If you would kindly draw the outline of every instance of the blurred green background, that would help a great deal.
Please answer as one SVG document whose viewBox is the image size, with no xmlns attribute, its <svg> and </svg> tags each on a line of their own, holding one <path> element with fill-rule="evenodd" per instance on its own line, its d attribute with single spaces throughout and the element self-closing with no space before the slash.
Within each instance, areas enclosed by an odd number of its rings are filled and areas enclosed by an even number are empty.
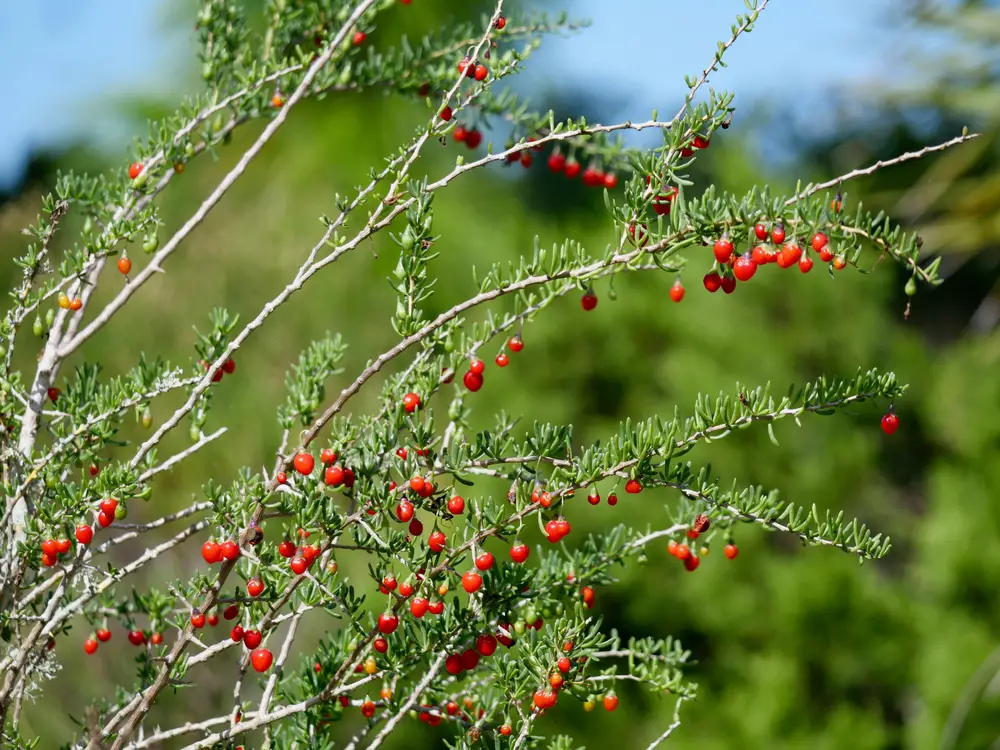
<svg viewBox="0 0 1000 750">
<path fill-rule="evenodd" d="M 666 296 L 672 279 L 657 273 L 619 279 L 614 303 L 601 285 L 602 304 L 585 319 L 574 297 L 557 303 L 524 331 L 525 349 L 505 371 L 494 370 L 472 406 L 576 425 L 581 442 L 604 436 L 623 418 L 690 409 L 696 395 L 772 381 L 776 390 L 821 375 L 851 375 L 859 366 L 892 369 L 912 390 L 897 406 L 902 428 L 890 439 L 877 428 L 884 404 L 776 426 L 777 447 L 763 430 L 748 431 L 693 453 L 724 477 L 776 487 L 794 502 L 844 509 L 895 540 L 887 560 L 859 567 L 854 558 L 748 528 L 736 529 L 741 556 L 730 563 L 717 550 L 690 576 L 659 547 L 600 596 L 595 611 L 623 635 L 677 635 L 698 661 L 690 673 L 701 689 L 669 746 L 703 748 L 989 748 L 1000 742 L 1000 361 L 998 121 L 1000 14 L 994 3 L 965 2 L 936 17 L 919 4 L 896 4 L 900 14 L 952 43 L 905 88 L 831 92 L 825 134 L 802 134 L 802 111 L 785 116 L 763 102 L 743 102 L 735 126 L 715 140 L 699 164 L 697 183 L 738 191 L 766 183 L 790 191 L 798 178 L 819 180 L 956 134 L 964 123 L 986 135 L 972 145 L 848 184 L 848 199 L 885 209 L 925 235 L 927 252 L 946 254 L 944 286 L 918 294 L 908 321 L 901 270 L 883 262 L 872 275 L 764 271 L 730 297 L 701 290 L 702 262 L 681 274 L 689 293 L 679 306 Z M 317 219 L 401 141 L 424 114 L 420 104 L 368 93 L 304 104 L 158 277 L 82 353 L 115 374 L 133 365 L 140 348 L 188 364 L 195 325 L 206 327 L 208 310 L 220 304 L 248 319 L 285 283 L 323 230 Z M 348 340 L 347 374 L 392 344 L 392 293 L 384 279 L 394 265 L 392 248 L 383 236 L 374 243 L 379 259 L 363 248 L 321 273 L 239 351 L 237 376 L 226 378 L 208 429 L 226 424 L 230 434 L 156 482 L 154 504 L 133 510 L 138 520 L 188 504 L 207 477 L 228 482 L 240 466 L 271 466 L 279 435 L 274 416 L 288 365 L 309 340 L 332 329 Z M 531 171 L 497 169 L 468 176 L 435 199 L 439 282 L 432 313 L 472 294 L 471 268 L 529 253 L 536 234 L 545 245 L 572 235 L 596 252 L 612 239 L 599 194 L 550 175 L 540 163 Z M 51 748 L 65 739 L 86 702 L 132 672 L 126 655 L 85 659 L 74 638 L 59 646 L 67 670 L 26 713 L 26 727 Z M 625 687 L 614 715 L 560 705 L 547 724 L 594 746 L 644 747 L 668 725 L 670 704 Z M 105 169 L 130 161 L 124 150 L 110 153 L 83 146 L 33 154 L 27 175 L 0 203 L 0 248 L 13 258 L 57 168 Z M 253 125 L 241 130 L 217 162 L 198 158 L 163 196 L 164 235 L 184 221 L 260 131 Z M 219 673 L 202 669 L 199 689 L 164 698 L 158 718 L 165 725 L 224 711 L 229 704 L 231 663 Z M 613 507 L 582 508 L 573 526 L 587 532 L 626 517 L 637 525 L 665 523 L 662 502 L 644 495 Z M 563 115 L 582 113 L 606 119 L 618 104 L 599 90 L 544 86 L 533 97 Z M 379 33 L 418 32 L 454 15 L 453 0 L 418 0 L 401 16 L 387 13 Z M 170 110 L 173 97 L 152 95 L 123 104 L 109 92 L 108 107 L 124 107 L 135 123 Z M 144 579 L 160 583 L 194 568 L 198 545 L 191 544 Z M 440 747 L 439 731 L 413 722 L 392 747 Z M 428 150 L 427 172 L 440 173 L 454 160 L 458 146 Z M 97 300 L 109 298 L 122 281 L 109 267 Z M 371 387 L 352 403 L 356 414 L 372 407 L 378 393 Z M 785 149 L 780 160 L 761 147 L 762 133 Z M 165 34 L 189 26 L 178 9 Z M 10 286 L 16 267 L 7 262 L 0 280 Z M 615 37 L 603 44 L 623 50 L 629 40 Z M 660 83 L 678 98 L 683 82 Z M 187 445 L 183 428 L 169 445 Z M 691 72 L 704 66 L 700 58 L 685 62 Z"/>
</svg>

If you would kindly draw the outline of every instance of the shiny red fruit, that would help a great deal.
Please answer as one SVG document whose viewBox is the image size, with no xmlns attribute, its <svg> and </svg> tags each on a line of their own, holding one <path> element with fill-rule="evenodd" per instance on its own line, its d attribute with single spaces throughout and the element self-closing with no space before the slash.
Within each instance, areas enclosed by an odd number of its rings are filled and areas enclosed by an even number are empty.
<svg viewBox="0 0 1000 750">
<path fill-rule="evenodd" d="M 595 309 L 598 303 L 598 297 L 592 290 L 588 290 L 581 298 L 580 303 L 583 310 L 588 311 Z"/>
<path fill-rule="evenodd" d="M 705 275 L 703 279 L 703 283 L 706 289 L 711 293 L 718 291 L 722 284 L 722 279 L 719 274 L 713 271 Z"/>
<path fill-rule="evenodd" d="M 677 304 L 683 300 L 685 293 L 685 288 L 678 278 L 671 287 L 669 293 L 670 298 Z"/>
<path fill-rule="evenodd" d="M 899 424 L 899 419 L 897 415 L 891 411 L 882 417 L 881 424 L 882 429 L 886 435 L 892 435 L 897 431 Z"/>
<path fill-rule="evenodd" d="M 752 260 L 751 253 L 748 252 L 738 258 L 733 265 L 733 275 L 740 281 L 748 281 L 755 275 L 757 268 L 757 264 Z"/>
<path fill-rule="evenodd" d="M 258 672 L 265 672 L 270 668 L 273 662 L 273 656 L 270 650 L 265 648 L 261 648 L 254 651 L 251 655 L 251 662 L 254 668 Z"/>
</svg>

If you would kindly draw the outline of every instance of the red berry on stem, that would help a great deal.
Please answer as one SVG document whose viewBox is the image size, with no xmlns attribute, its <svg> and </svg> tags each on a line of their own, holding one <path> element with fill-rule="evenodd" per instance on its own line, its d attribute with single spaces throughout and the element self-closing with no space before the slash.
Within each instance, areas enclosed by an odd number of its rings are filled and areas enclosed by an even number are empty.
<svg viewBox="0 0 1000 750">
<path fill-rule="evenodd" d="M 481 389 L 484 381 L 482 374 L 473 372 L 471 370 L 466 372 L 463 378 L 463 383 L 468 390 L 472 392 L 476 392 Z"/>
<path fill-rule="evenodd" d="M 685 289 L 679 278 L 671 286 L 669 293 L 670 297 L 676 304 L 683 300 L 685 293 Z"/>
<path fill-rule="evenodd" d="M 510 549 L 510 556 L 513 562 L 520 564 L 525 562 L 528 558 L 530 553 L 530 548 L 526 545 L 520 542 L 516 542 Z"/>
<path fill-rule="evenodd" d="M 757 223 L 754 228 L 754 232 L 757 239 L 762 241 L 767 239 L 768 235 L 768 231 L 766 225 L 762 223 Z"/>
<path fill-rule="evenodd" d="M 485 65 L 481 64 L 477 64 L 474 69 L 473 74 L 474 79 L 480 82 L 484 80 L 488 77 L 488 69 Z"/>
<path fill-rule="evenodd" d="M 883 432 L 887 435 L 892 435 L 897 431 L 899 424 L 899 419 L 897 415 L 891 411 L 884 415 L 881 421 L 881 425 Z"/>
<path fill-rule="evenodd" d="M 468 593 L 474 593 L 481 588 L 483 581 L 482 577 L 477 571 L 467 571 L 462 577 L 462 583 L 464 590 Z"/>
<path fill-rule="evenodd" d="M 509 363 L 509 359 L 508 355 L 504 352 L 500 352 L 497 356 L 495 360 L 497 366 L 502 368 L 507 366 Z"/>
<path fill-rule="evenodd" d="M 630 479 L 626 482 L 625 489 L 628 494 L 637 494 L 642 491 L 642 486 L 640 482 L 634 478 Z"/>
<path fill-rule="evenodd" d="M 201 552 L 203 558 L 207 563 L 212 564 L 219 562 L 221 559 L 221 547 L 217 542 L 209 540 L 202 545 Z"/>
<path fill-rule="evenodd" d="M 618 496 L 613 492 L 608 495 L 607 500 L 608 505 L 614 507 L 618 501 Z"/>
<path fill-rule="evenodd" d="M 813 267 L 813 260 L 807 255 L 803 255 L 803 257 L 799 260 L 798 264 L 799 268 L 802 273 L 808 273 Z"/>
<path fill-rule="evenodd" d="M 421 399 L 419 395 L 411 392 L 406 394 L 402 399 L 402 403 L 406 412 L 411 414 L 421 407 Z"/>
<path fill-rule="evenodd" d="M 129 166 L 128 172 L 130 179 L 134 180 L 141 174 L 144 169 L 144 165 L 142 163 L 136 162 Z"/>
<path fill-rule="evenodd" d="M 485 552 L 475 559 L 475 564 L 476 568 L 482 571 L 486 571 L 492 567 L 494 562 L 494 557 L 490 552 Z"/>
<path fill-rule="evenodd" d="M 388 635 L 392 633 L 397 629 L 399 621 L 397 616 L 391 612 L 384 612 L 378 616 L 378 628 L 381 633 Z"/>
<path fill-rule="evenodd" d="M 614 693 L 610 693 L 603 698 L 603 704 L 604 708 L 608 711 L 613 711 L 617 708 L 618 704 L 618 698 Z"/>
<path fill-rule="evenodd" d="M 736 558 L 739 552 L 737 545 L 730 543 L 724 547 L 724 554 L 727 558 L 731 560 Z"/>
<path fill-rule="evenodd" d="M 753 277 L 757 270 L 757 266 L 752 259 L 751 254 L 748 252 L 738 258 L 733 265 L 733 273 L 736 278 L 741 281 L 748 281 Z"/>
<path fill-rule="evenodd" d="M 293 461 L 294 468 L 302 475 L 309 475 L 313 471 L 315 464 L 315 460 L 311 454 L 303 452 L 296 455 Z"/>
<path fill-rule="evenodd" d="M 825 234 L 821 232 L 817 232 L 813 237 L 811 241 L 811 245 L 814 251 L 818 252 L 827 246 L 829 240 Z"/>
<path fill-rule="evenodd" d="M 729 264 L 732 262 L 734 251 L 733 243 L 729 239 L 728 234 L 724 233 L 720 239 L 715 242 L 714 247 L 714 255 L 717 261 L 721 264 Z"/>
<path fill-rule="evenodd" d="M 580 304 L 584 311 L 591 311 L 596 308 L 599 299 L 592 289 L 588 289 L 586 293 L 581 298 Z"/>
<path fill-rule="evenodd" d="M 721 287 L 725 294 L 731 294 L 735 290 L 736 286 L 736 280 L 733 276 L 727 275 L 722 277 L 721 282 Z"/>
<path fill-rule="evenodd" d="M 436 531 L 432 532 L 428 540 L 428 545 L 431 550 L 436 553 L 440 553 L 445 548 L 446 540 L 445 534 L 437 529 Z"/>
<path fill-rule="evenodd" d="M 719 274 L 713 271 L 705 275 L 703 279 L 703 283 L 706 289 L 711 293 L 718 291 L 722 283 L 722 279 Z"/>
<path fill-rule="evenodd" d="M 512 352 L 516 353 L 522 351 L 524 347 L 524 343 L 519 334 L 515 336 L 508 340 L 508 347 Z"/>
<path fill-rule="evenodd" d="M 93 538 L 93 530 L 91 526 L 87 524 L 81 524 L 76 526 L 75 534 L 78 542 L 85 545 L 89 544 Z"/>
<path fill-rule="evenodd" d="M 261 648 L 252 652 L 251 657 L 251 661 L 254 668 L 257 672 L 265 672 L 270 668 L 273 662 L 273 656 L 269 649 Z"/>
<path fill-rule="evenodd" d="M 447 506 L 450 513 L 454 515 L 459 515 L 464 512 L 465 502 L 461 496 L 456 495 L 449 499 Z"/>
<path fill-rule="evenodd" d="M 580 174 L 581 166 L 575 159 L 566 161 L 564 171 L 565 176 L 569 179 L 575 179 Z"/>
<path fill-rule="evenodd" d="M 361 45 L 366 39 L 366 34 L 362 31 L 357 31 L 354 35 L 352 40 L 355 47 L 356 46 Z M 263 671 L 262 669 L 257 671 Z"/>
<path fill-rule="evenodd" d="M 90 655 L 94 654 L 98 648 L 98 642 L 93 639 L 86 639 L 84 642 L 84 649 L 87 654 Z"/>
<path fill-rule="evenodd" d="M 771 235 L 772 242 L 777 245 L 785 241 L 785 229 L 783 224 L 779 222 L 772 230 Z"/>
</svg>

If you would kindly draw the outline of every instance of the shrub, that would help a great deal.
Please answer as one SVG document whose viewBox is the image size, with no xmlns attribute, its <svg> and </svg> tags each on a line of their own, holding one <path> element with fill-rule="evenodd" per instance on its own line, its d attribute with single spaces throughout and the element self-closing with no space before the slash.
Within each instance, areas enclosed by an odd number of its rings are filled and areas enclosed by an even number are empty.
<svg viewBox="0 0 1000 750">
<path fill-rule="evenodd" d="M 732 96 L 705 88 L 727 50 L 756 23 L 767 0 L 751 5 L 703 72 L 689 79 L 682 105 L 671 118 L 603 125 L 538 112 L 498 86 L 521 68 L 542 34 L 576 28 L 567 18 L 504 16 L 502 0 L 479 24 L 451 24 L 417 41 L 379 39 L 375 22 L 384 14 L 408 12 L 408 1 L 266 3 L 264 32 L 252 32 L 238 3 L 207 0 L 197 19 L 206 92 L 154 126 L 129 165 L 103 176 L 61 175 L 18 262 L 24 274 L 2 323 L 5 510 L 3 516 L 0 721 L 6 742 L 25 747 L 38 740 L 18 733 L 23 700 L 38 699 L 58 669 L 57 639 L 77 644 L 95 659 L 110 659 L 111 623 L 126 630 L 136 653 L 136 680 L 94 706 L 74 746 L 123 750 L 183 737 L 184 747 L 232 747 L 255 738 L 266 747 L 331 747 L 344 712 L 360 712 L 365 724 L 350 746 L 374 748 L 410 720 L 441 727 L 456 745 L 569 747 L 569 739 L 546 737 L 544 715 L 562 702 L 615 711 L 618 680 L 635 681 L 673 704 L 658 745 L 672 733 L 696 687 L 684 676 L 690 654 L 675 639 L 621 638 L 589 613 L 599 592 L 652 541 L 668 544 L 680 567 L 694 573 L 711 547 L 736 560 L 736 528 L 750 523 L 867 560 L 887 554 L 890 540 L 840 516 L 785 502 L 771 489 L 737 486 L 684 458 L 694 444 L 871 401 L 887 404 L 881 427 L 890 436 L 900 424 L 891 405 L 906 392 L 892 373 L 865 371 L 799 385 L 778 398 L 765 386 L 700 397 L 690 415 L 627 422 L 602 442 L 581 446 L 570 425 L 524 424 L 500 411 L 489 429 L 476 429 L 472 413 L 492 367 L 517 367 L 530 355 L 532 319 L 565 296 L 578 297 L 582 326 L 600 303 L 597 285 L 624 273 L 666 272 L 665 306 L 682 302 L 687 293 L 676 274 L 690 263 L 707 291 L 728 295 L 773 263 L 790 273 L 867 271 L 884 257 L 910 272 L 907 293 L 938 281 L 936 262 L 921 265 L 918 238 L 850 203 L 841 185 L 853 177 L 963 142 L 971 134 L 780 196 L 763 189 L 733 196 L 688 179 L 700 153 L 731 126 Z M 191 360 L 180 366 L 141 352 L 131 370 L 110 377 L 88 360 L 67 375 L 62 367 L 160 272 L 304 99 L 370 88 L 425 100 L 428 114 L 401 147 L 323 221 L 325 229 L 285 287 L 247 323 L 220 307 L 193 340 Z M 209 426 L 213 394 L 240 376 L 239 351 L 275 312 L 323 270 L 383 231 L 392 232 L 399 259 L 390 280 L 398 300 L 390 320 L 399 342 L 371 359 L 353 379 L 340 377 L 346 342 L 337 334 L 313 342 L 287 370 L 287 399 L 276 410 L 284 435 L 272 469 L 204 479 L 203 496 L 182 511 L 158 515 L 149 501 L 159 477 L 226 432 Z M 518 265 L 497 264 L 476 274 L 472 297 L 441 310 L 431 298 L 448 238 L 435 235 L 434 199 L 471 171 L 493 165 L 528 169 L 538 157 L 550 169 L 602 191 L 615 238 L 594 254 L 573 240 L 525 254 Z M 264 120 L 259 136 L 188 220 L 168 230 L 157 199 L 182 184 L 185 165 L 228 144 L 234 129 Z M 238 653 L 234 708 L 163 728 L 155 709 L 215 661 Z M 199 546 L 203 563 L 193 576 L 139 589 L 131 583 L 181 547 Z M 572 533 L 571 519 L 591 505 L 620 503 L 622 523 L 583 540 Z M 467 150 L 444 175 L 419 173 L 428 144 L 451 138 Z M 664 524 L 635 529 L 627 505 L 664 497 Z M 642 151 L 617 140 L 624 131 L 659 130 L 663 145 Z M 172 455 L 161 455 L 162 441 L 186 420 L 192 445 Z M 365 558 L 370 580 L 346 580 L 336 561 L 344 555 Z M 331 627 L 317 648 L 303 649 L 295 637 L 312 621 Z M 357 393 L 379 387 L 380 407 L 370 415 L 349 411 Z M 130 413 L 150 432 L 141 442 L 120 439 Z M 142 541 L 128 565 L 111 566 L 109 551 Z M 56 233 L 77 220 L 79 236 L 57 250 Z M 166 420 L 154 422 L 151 404 L 173 398 Z M 94 305 L 97 284 L 113 289 L 108 302 Z M 41 347 L 36 360 L 19 370 L 22 354 Z M 124 522 L 134 508 L 143 521 Z"/>
</svg>

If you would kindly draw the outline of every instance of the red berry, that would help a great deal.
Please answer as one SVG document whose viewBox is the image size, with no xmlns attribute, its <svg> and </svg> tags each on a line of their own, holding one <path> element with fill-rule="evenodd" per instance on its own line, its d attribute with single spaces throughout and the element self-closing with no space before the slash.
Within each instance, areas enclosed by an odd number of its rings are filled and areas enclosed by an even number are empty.
<svg viewBox="0 0 1000 750">
<path fill-rule="evenodd" d="M 596 308 L 598 301 L 597 295 L 589 288 L 586 293 L 581 298 L 580 305 L 586 311 L 591 311 Z"/>
<path fill-rule="evenodd" d="M 648 227 L 644 224 L 629 224 L 627 230 L 629 237 L 631 243 L 639 247 L 644 247 L 648 244 L 649 236 Z"/>
<path fill-rule="evenodd" d="M 703 279 L 703 283 L 706 289 L 711 293 L 718 291 L 722 284 L 722 279 L 719 274 L 713 271 L 705 275 Z"/>
<path fill-rule="evenodd" d="M 687 545 L 683 544 L 679 544 L 676 548 L 675 553 L 675 557 L 683 561 L 688 559 L 691 554 L 690 549 Z"/>
<path fill-rule="evenodd" d="M 497 19 L 495 23 L 495 28 L 498 30 L 502 30 L 506 25 L 506 21 L 505 17 L 501 15 Z"/>
<path fill-rule="evenodd" d="M 163 642 L 163 637 L 161 633 L 157 632 L 152 634 L 150 640 L 153 645 L 159 645 Z"/>
<path fill-rule="evenodd" d="M 370 718 L 374 715 L 376 711 L 376 707 L 375 703 L 369 700 L 367 700 L 362 703 L 360 710 L 362 715 L 366 718 Z"/>
<path fill-rule="evenodd" d="M 752 259 L 751 253 L 747 252 L 736 260 L 733 266 L 733 272 L 735 277 L 741 281 L 749 281 L 756 272 L 757 266 Z"/>
<path fill-rule="evenodd" d="M 209 540 L 202 545 L 201 552 L 203 558 L 207 563 L 212 564 L 219 562 L 221 559 L 221 547 L 217 542 Z"/>
<path fill-rule="evenodd" d="M 251 657 L 251 661 L 254 668 L 257 672 L 265 672 L 270 668 L 273 662 L 273 656 L 270 650 L 263 647 L 252 652 Z"/>
<path fill-rule="evenodd" d="M 315 460 L 311 454 L 302 452 L 295 455 L 293 462 L 294 467 L 301 475 L 310 475 L 315 465 Z"/>
<path fill-rule="evenodd" d="M 234 540 L 228 540 L 221 545 L 220 549 L 222 557 L 227 560 L 230 561 L 237 559 L 240 555 L 240 547 Z"/>
<path fill-rule="evenodd" d="M 278 472 L 275 477 L 275 481 L 280 485 L 283 485 L 287 483 L 287 475 L 283 472 Z"/>
<path fill-rule="evenodd" d="M 524 347 L 524 343 L 519 334 L 515 336 L 508 340 L 508 347 L 512 352 L 516 353 L 522 351 Z"/>
<path fill-rule="evenodd" d="M 627 481 L 625 487 L 625 491 L 629 494 L 637 494 L 642 491 L 642 486 L 640 482 L 633 478 Z"/>
<path fill-rule="evenodd" d="M 585 604 L 586 604 L 589 609 L 593 606 L 596 596 L 594 590 L 590 586 L 586 586 L 581 589 L 581 595 Z"/>
<path fill-rule="evenodd" d="M 771 238 L 773 243 L 777 245 L 783 243 L 786 235 L 783 223 L 778 223 L 771 232 Z"/>
<path fill-rule="evenodd" d="M 278 551 L 281 556 L 287 559 L 294 557 L 296 551 L 296 547 L 294 543 L 287 539 L 280 543 Z"/>
<path fill-rule="evenodd" d="M 799 260 L 798 264 L 799 268 L 802 273 L 808 273 L 813 267 L 813 260 L 807 255 L 805 255 Z"/>
<path fill-rule="evenodd" d="M 469 130 L 465 139 L 466 146 L 471 150 L 478 148 L 482 141 L 483 136 L 481 132 L 477 130 Z"/>
<path fill-rule="evenodd" d="M 191 623 L 195 629 L 203 628 L 206 622 L 206 616 L 198 610 L 194 610 L 191 615 L 190 618 Z"/>
<path fill-rule="evenodd" d="M 544 710 L 555 706 L 557 699 L 557 694 L 549 688 L 543 690 L 541 689 L 536 691 L 533 696 L 533 702 L 537 709 Z"/>
<path fill-rule="evenodd" d="M 303 555 L 295 555 L 290 562 L 290 569 L 297 575 L 302 575 L 308 567 L 308 563 Z"/>
<path fill-rule="evenodd" d="M 84 649 L 87 654 L 91 655 L 97 651 L 98 647 L 98 642 L 93 639 L 88 639 L 84 641 Z"/>
<path fill-rule="evenodd" d="M 776 259 L 774 254 L 764 245 L 756 245 L 751 252 L 751 258 L 758 266 L 767 264 Z"/>
<path fill-rule="evenodd" d="M 130 179 L 134 180 L 141 174 L 144 169 L 144 165 L 142 163 L 136 162 L 129 166 L 128 172 Z"/>
<path fill-rule="evenodd" d="M 709 139 L 701 135 L 696 135 L 693 141 L 692 146 L 696 149 L 705 149 L 709 147 L 710 143 Z"/>
<path fill-rule="evenodd" d="M 146 643 L 146 636 L 142 630 L 133 630 L 129 632 L 127 636 L 130 643 L 135 646 L 140 646 Z"/>
<path fill-rule="evenodd" d="M 598 505 L 601 499 L 599 493 L 594 489 L 588 496 L 588 502 L 592 505 Z"/>
<path fill-rule="evenodd" d="M 233 374 L 236 368 L 236 364 L 234 360 L 230 358 L 225 361 L 222 366 L 222 371 L 228 374 Z"/>
<path fill-rule="evenodd" d="M 114 516 L 101 511 L 98 516 L 98 523 L 102 528 L 106 528 L 112 524 L 114 520 Z"/>
<path fill-rule="evenodd" d="M 476 392 L 481 389 L 484 379 L 482 374 L 470 370 L 465 373 L 463 379 L 463 383 L 468 390 L 472 392 Z"/>
<path fill-rule="evenodd" d="M 485 370 L 485 364 L 482 360 L 477 358 L 478 359 L 472 359 L 470 363 L 469 371 L 475 374 L 483 374 Z"/>
<path fill-rule="evenodd" d="M 502 368 L 507 366 L 509 359 L 508 355 L 504 352 L 500 352 L 497 356 L 495 360 L 497 366 Z"/>
<path fill-rule="evenodd" d="M 117 266 L 119 271 L 122 275 L 126 275 L 130 272 L 132 265 L 131 260 L 126 257 L 127 256 L 123 256 L 117 261 Z"/>
<path fill-rule="evenodd" d="M 697 569 L 700 563 L 700 559 L 697 555 L 691 554 L 690 556 L 684 559 L 684 565 L 687 571 L 692 572 Z"/>
<path fill-rule="evenodd" d="M 821 232 L 817 232 L 813 237 L 811 241 L 811 245 L 814 251 L 818 252 L 824 248 L 828 243 L 829 240 L 825 234 Z"/>
<path fill-rule="evenodd" d="M 453 133 L 453 137 L 456 142 L 464 142 L 469 131 L 463 126 L 460 124 L 454 128 Z"/>
<path fill-rule="evenodd" d="M 338 458 L 337 454 L 331 448 L 324 448 L 320 454 L 320 464 L 326 466 L 331 464 Z"/>
<path fill-rule="evenodd" d="M 428 545 L 431 550 L 436 553 L 440 553 L 445 548 L 446 538 L 444 533 L 438 530 L 432 532 L 428 540 Z"/>
<path fill-rule="evenodd" d="M 447 506 L 450 513 L 454 515 L 459 515 L 464 512 L 465 502 L 461 496 L 456 495 L 449 499 Z"/>
<path fill-rule="evenodd" d="M 411 596 L 414 590 L 413 585 L 407 582 L 405 582 L 399 585 L 399 592 L 402 597 L 407 598 Z"/>
<path fill-rule="evenodd" d="M 414 518 L 410 522 L 408 528 L 408 532 L 411 536 L 418 537 L 422 534 L 423 526 L 419 519 Z"/>
<path fill-rule="evenodd" d="M 733 276 L 728 275 L 721 277 L 721 287 L 725 294 L 731 294 L 735 290 L 736 286 L 736 280 Z"/>
<path fill-rule="evenodd" d="M 829 250 L 829 244 L 818 250 L 821 261 L 827 263 L 831 261 L 834 257 L 833 253 Z"/>
<path fill-rule="evenodd" d="M 569 179 L 575 179 L 579 174 L 581 170 L 581 165 L 575 160 L 569 160 L 565 162 L 564 174 Z"/>
<path fill-rule="evenodd" d="M 373 642 L 373 649 L 379 653 L 385 654 L 388 650 L 388 643 L 386 639 L 380 636 L 375 638 Z"/>
<path fill-rule="evenodd" d="M 366 39 L 366 34 L 362 31 L 357 31 L 353 37 L 353 43 L 355 47 L 363 43 Z M 263 671 L 262 669 L 257 671 Z"/>
<path fill-rule="evenodd" d="M 447 657 L 445 663 L 446 671 L 452 675 L 458 675 L 463 671 L 461 657 L 455 653 Z"/>
<path fill-rule="evenodd" d="M 613 492 L 608 495 L 607 502 L 609 506 L 615 506 L 618 501 L 618 496 Z"/>
<path fill-rule="evenodd" d="M 607 694 L 603 699 L 603 704 L 604 708 L 608 711 L 613 711 L 617 708 L 618 704 L 618 697 L 612 693 Z"/>
<path fill-rule="evenodd" d="M 335 466 L 328 466 L 324 471 L 324 483 L 329 486 L 337 487 L 344 483 L 345 475 L 345 471 L 341 467 Z"/>
<path fill-rule="evenodd" d="M 245 631 L 242 638 L 244 645 L 247 649 L 252 651 L 258 647 L 262 641 L 262 636 L 259 631 L 250 629 Z"/>
<path fill-rule="evenodd" d="M 736 558 L 739 552 L 737 545 L 730 543 L 724 547 L 724 554 L 727 558 L 731 560 Z"/>
<path fill-rule="evenodd" d="M 99 505 L 100 511 L 113 517 L 118 507 L 118 502 L 115 498 L 111 497 L 102 500 Z"/>
<path fill-rule="evenodd" d="M 56 541 L 52 539 L 48 539 L 42 542 L 41 547 L 43 554 L 54 557 L 58 554 L 58 545 Z"/>
<path fill-rule="evenodd" d="M 568 673 L 571 669 L 572 664 L 570 659 L 567 657 L 562 657 L 557 661 L 557 666 L 560 671 L 564 673 Z"/>
<path fill-rule="evenodd" d="M 422 618 L 427 611 L 429 606 L 429 602 L 426 598 L 416 597 L 410 601 L 410 613 L 416 618 Z"/>
<path fill-rule="evenodd" d="M 882 417 L 881 424 L 883 430 L 886 435 L 891 435 L 897 431 L 899 424 L 898 416 L 893 412 L 891 411 Z"/>
<path fill-rule="evenodd" d="M 548 167 L 553 173 L 557 173 L 563 171 L 567 164 L 566 157 L 561 153 L 555 150 L 549 157 L 547 163 Z"/>
<path fill-rule="evenodd" d="M 464 671 L 469 671 L 474 669 L 478 666 L 481 657 L 478 651 L 470 648 L 464 651 L 461 655 L 461 665 Z"/>
<path fill-rule="evenodd" d="M 61 393 L 60 389 L 53 387 L 47 388 L 47 395 L 52 403 L 56 403 Z"/>
<path fill-rule="evenodd" d="M 617 185 L 617 178 L 616 174 L 608 172 L 604 176 L 603 183 L 605 188 L 610 190 L 615 188 Z"/>
<path fill-rule="evenodd" d="M 398 505 L 396 511 L 397 518 L 402 522 L 408 522 L 414 517 L 414 506 L 408 500 L 403 500 Z"/>
<path fill-rule="evenodd" d="M 734 247 L 727 234 L 723 234 L 722 238 L 716 241 L 714 245 L 714 254 L 717 261 L 721 264 L 731 264 L 734 251 Z"/>
<path fill-rule="evenodd" d="M 96 630 L 95 634 L 98 641 L 102 642 L 106 642 L 111 639 L 112 635 L 108 629 L 105 628 L 101 628 Z"/>
<path fill-rule="evenodd" d="M 846 267 L 847 263 L 846 258 L 842 255 L 837 255 L 833 260 L 832 266 L 836 270 L 842 270 Z"/>
<path fill-rule="evenodd" d="M 767 239 L 768 235 L 768 231 L 766 225 L 762 223 L 757 223 L 754 228 L 754 232 L 757 239 L 762 241 Z"/>
<path fill-rule="evenodd" d="M 452 120 L 452 110 L 450 106 L 445 106 L 441 111 L 439 115 L 441 120 L 446 122 Z"/>
<path fill-rule="evenodd" d="M 236 618 L 239 613 L 239 607 L 235 604 L 231 604 L 224 610 L 223 615 L 224 619 L 228 620 L 232 620 Z"/>
<path fill-rule="evenodd" d="M 528 558 L 530 553 L 530 548 L 523 543 L 517 542 L 510 550 L 510 556 L 513 562 L 520 564 L 525 562 Z"/>
<path fill-rule="evenodd" d="M 474 560 L 476 568 L 482 571 L 486 571 L 492 567 L 494 562 L 494 557 L 490 552 L 485 552 Z"/>
<path fill-rule="evenodd" d="M 402 403 L 406 412 L 411 413 L 415 412 L 421 405 L 421 399 L 419 395 L 411 392 L 406 394 L 402 399 Z"/>
<path fill-rule="evenodd" d="M 502 736 L 507 737 L 512 734 L 512 727 L 508 724 L 504 724 L 499 728 L 499 732 Z"/>
<path fill-rule="evenodd" d="M 265 585 L 263 581 L 258 577 L 250 579 L 247 583 L 246 587 L 248 595 L 251 597 L 257 597 L 264 591 Z"/>
<path fill-rule="evenodd" d="M 477 64 L 474 69 L 473 74 L 474 79 L 480 82 L 486 79 L 488 75 L 488 69 L 485 65 L 481 64 Z"/>
<path fill-rule="evenodd" d="M 472 594 L 481 588 L 483 581 L 482 576 L 478 573 L 474 571 L 467 571 L 462 577 L 462 585 L 466 592 Z"/>
<path fill-rule="evenodd" d="M 670 298 L 677 304 L 683 300 L 685 293 L 685 289 L 679 278 L 677 279 L 671 287 L 669 293 Z"/>
<path fill-rule="evenodd" d="M 397 629 L 399 621 L 397 616 L 391 612 L 384 612 L 378 616 L 378 628 L 380 632 L 386 635 L 393 633 Z"/>
</svg>

